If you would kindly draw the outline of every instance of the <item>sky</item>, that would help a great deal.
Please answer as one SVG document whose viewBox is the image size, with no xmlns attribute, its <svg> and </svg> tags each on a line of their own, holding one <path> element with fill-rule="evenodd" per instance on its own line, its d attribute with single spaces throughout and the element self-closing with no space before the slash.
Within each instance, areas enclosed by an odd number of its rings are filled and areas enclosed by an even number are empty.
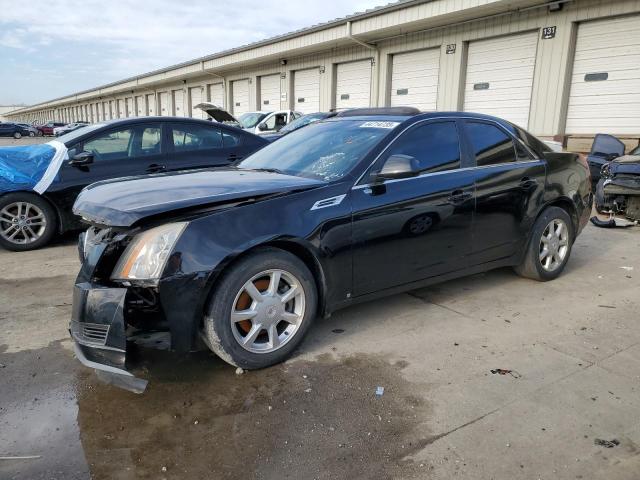
<svg viewBox="0 0 640 480">
<path fill-rule="evenodd" d="M 236 47 L 388 3 L 389 0 L 149 0 L 33 0 L 17 3 L 13 0 L 0 0 L 0 105 L 34 104 L 231 48 Z"/>
</svg>

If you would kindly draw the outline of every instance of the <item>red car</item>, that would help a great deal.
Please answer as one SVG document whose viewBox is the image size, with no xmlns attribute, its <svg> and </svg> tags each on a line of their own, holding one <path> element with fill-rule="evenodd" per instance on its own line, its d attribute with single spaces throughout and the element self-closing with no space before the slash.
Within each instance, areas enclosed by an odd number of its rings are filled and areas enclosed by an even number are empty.
<svg viewBox="0 0 640 480">
<path fill-rule="evenodd" d="M 42 135 L 48 136 L 52 136 L 54 134 L 53 131 L 54 127 L 59 127 L 67 125 L 65 124 L 67 123 L 59 122 L 49 122 L 45 124 L 40 126 L 35 127 L 42 133 Z"/>
</svg>

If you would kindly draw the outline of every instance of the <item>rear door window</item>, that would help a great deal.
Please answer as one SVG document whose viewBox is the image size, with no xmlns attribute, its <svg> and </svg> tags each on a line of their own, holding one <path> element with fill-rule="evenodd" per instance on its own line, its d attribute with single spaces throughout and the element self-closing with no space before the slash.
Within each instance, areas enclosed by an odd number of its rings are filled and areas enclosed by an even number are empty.
<svg viewBox="0 0 640 480">
<path fill-rule="evenodd" d="M 240 136 L 234 133 L 226 131 L 222 131 L 223 142 L 224 148 L 228 148 L 233 147 L 240 145 Z"/>
<path fill-rule="evenodd" d="M 222 135 L 219 128 L 199 125 L 180 124 L 172 126 L 172 135 L 174 151 L 179 152 L 208 149 L 217 148 L 222 148 L 223 144 Z"/>
<path fill-rule="evenodd" d="M 513 139 L 502 129 L 492 124 L 480 122 L 470 122 L 465 122 L 465 129 L 473 150 L 475 157 L 477 166 L 488 166 L 515 162 L 517 158 Z"/>
</svg>

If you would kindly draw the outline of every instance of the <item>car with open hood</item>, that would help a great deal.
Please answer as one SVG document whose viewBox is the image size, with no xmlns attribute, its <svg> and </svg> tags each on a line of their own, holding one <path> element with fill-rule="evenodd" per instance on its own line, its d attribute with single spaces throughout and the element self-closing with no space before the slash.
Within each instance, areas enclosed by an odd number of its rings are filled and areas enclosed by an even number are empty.
<svg viewBox="0 0 640 480">
<path fill-rule="evenodd" d="M 0 148 L 0 246 L 12 250 L 29 250 L 43 247 L 57 234 L 81 227 L 80 218 L 72 214 L 72 206 L 77 196 L 84 187 L 97 181 L 128 176 L 150 175 L 162 172 L 226 166 L 254 152 L 269 142 L 255 135 L 232 126 L 182 117 L 140 117 L 103 122 L 81 127 L 46 144 Z"/>
<path fill-rule="evenodd" d="M 302 116 L 302 113 L 289 110 L 271 111 L 256 111 L 246 112 L 240 115 L 236 118 L 223 108 L 212 103 L 208 102 L 203 102 L 193 107 L 204 111 L 213 120 L 223 123 L 232 124 L 252 133 L 259 135 L 277 134 L 281 129 Z"/>
<path fill-rule="evenodd" d="M 82 266 L 75 285 L 70 329 L 79 361 L 111 377 L 132 380 L 130 349 L 145 338 L 163 336 L 176 352 L 188 352 L 206 346 L 230 364 L 247 369 L 266 367 L 289 358 L 316 318 L 355 303 L 494 268 L 512 266 L 521 275 L 543 281 L 557 278 L 568 262 L 573 242 L 588 220 L 593 200 L 586 163 L 576 154 L 554 152 L 524 130 L 504 120 L 474 113 L 420 113 L 405 109 L 368 109 L 314 123 L 284 136 L 230 168 L 101 182 L 87 187 L 77 198 L 73 211 L 90 225 L 79 244 Z"/>
</svg>

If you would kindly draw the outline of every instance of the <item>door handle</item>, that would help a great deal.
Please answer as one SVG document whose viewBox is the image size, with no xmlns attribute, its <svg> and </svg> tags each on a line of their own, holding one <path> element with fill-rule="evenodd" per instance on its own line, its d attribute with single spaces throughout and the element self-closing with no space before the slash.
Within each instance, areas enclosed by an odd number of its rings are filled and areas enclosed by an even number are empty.
<svg viewBox="0 0 640 480">
<path fill-rule="evenodd" d="M 469 191 L 459 190 L 455 190 L 449 195 L 448 200 L 451 203 L 456 204 L 460 204 L 472 198 L 473 193 Z"/>
<path fill-rule="evenodd" d="M 536 179 L 533 179 L 529 177 L 525 177 L 521 179 L 520 183 L 520 187 L 525 188 L 532 188 L 536 186 L 537 186 L 538 182 Z"/>
<path fill-rule="evenodd" d="M 156 164 L 152 164 L 148 166 L 147 171 L 149 173 L 154 173 L 161 172 L 166 170 L 166 166 L 164 165 Z"/>
</svg>

